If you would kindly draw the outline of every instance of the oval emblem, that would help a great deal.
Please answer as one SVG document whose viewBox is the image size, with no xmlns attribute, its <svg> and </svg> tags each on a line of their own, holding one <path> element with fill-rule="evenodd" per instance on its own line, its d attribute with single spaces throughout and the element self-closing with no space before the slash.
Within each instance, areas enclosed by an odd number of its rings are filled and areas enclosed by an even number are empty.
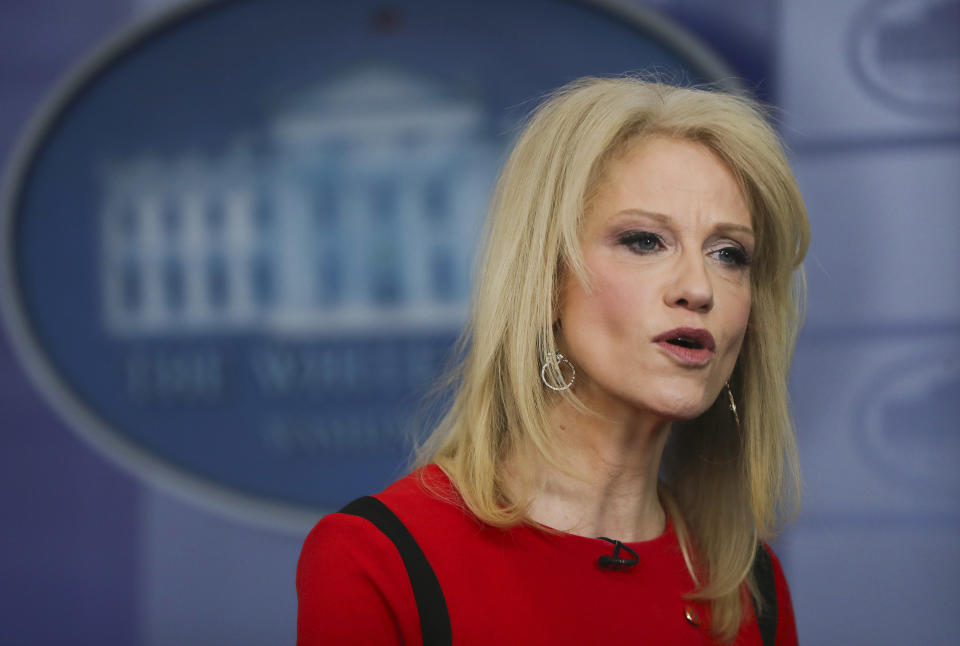
<svg viewBox="0 0 960 646">
<path fill-rule="evenodd" d="M 849 59 L 856 78 L 866 90 L 889 107 L 905 112 L 944 116 L 955 120 L 960 111 L 960 24 L 960 0 L 877 0 L 868 3 L 854 15 L 849 38 Z"/>
<path fill-rule="evenodd" d="M 960 484 L 960 472 L 956 465 L 956 457 L 960 452 L 960 435 L 956 433 L 960 410 L 960 355 L 955 348 L 952 353 L 925 354 L 887 365 L 879 376 L 864 389 L 861 401 L 858 441 L 864 459 L 885 478 L 922 491 L 931 496 L 952 495 Z"/>
<path fill-rule="evenodd" d="M 305 0 L 240 0 L 193 5 L 124 35 L 88 61 L 38 117 L 7 179 L 3 205 L 2 308 L 15 345 L 38 386 L 74 430 L 134 473 L 240 513 L 301 525 L 359 495 L 378 490 L 401 473 L 413 438 L 429 425 L 417 414 L 424 394 L 443 368 L 466 314 L 474 248 L 497 166 L 531 100 L 577 76 L 656 67 L 674 76 L 706 81 L 733 77 L 705 52 L 644 11 L 614 14 L 578 3 L 493 1 L 472 5 L 468 20 L 461 5 L 438 0 L 392 3 L 389 11 L 367 3 L 322 3 Z"/>
</svg>

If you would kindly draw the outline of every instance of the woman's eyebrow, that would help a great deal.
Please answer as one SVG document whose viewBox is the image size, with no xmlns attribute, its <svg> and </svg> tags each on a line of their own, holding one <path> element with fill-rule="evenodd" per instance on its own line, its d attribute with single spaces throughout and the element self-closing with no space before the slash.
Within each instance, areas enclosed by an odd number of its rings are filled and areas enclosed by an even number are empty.
<svg viewBox="0 0 960 646">
<path fill-rule="evenodd" d="M 630 208 L 619 211 L 615 214 L 616 216 L 625 215 L 639 216 L 649 218 L 656 221 L 661 224 L 666 224 L 670 223 L 672 219 L 667 215 L 655 212 L 646 211 L 641 209 L 634 208 Z"/>
<path fill-rule="evenodd" d="M 734 223 L 721 222 L 716 225 L 715 230 L 722 232 L 738 232 L 746 234 L 752 237 L 754 236 L 754 232 L 752 228 L 748 226 Z"/>
<path fill-rule="evenodd" d="M 615 214 L 616 216 L 627 215 L 645 217 L 653 220 L 661 224 L 666 225 L 672 223 L 672 218 L 665 214 L 634 208 L 630 208 L 619 211 Z M 713 228 L 717 231 L 724 232 L 740 232 L 751 236 L 755 235 L 753 230 L 750 226 L 729 222 L 720 222 Z"/>
</svg>

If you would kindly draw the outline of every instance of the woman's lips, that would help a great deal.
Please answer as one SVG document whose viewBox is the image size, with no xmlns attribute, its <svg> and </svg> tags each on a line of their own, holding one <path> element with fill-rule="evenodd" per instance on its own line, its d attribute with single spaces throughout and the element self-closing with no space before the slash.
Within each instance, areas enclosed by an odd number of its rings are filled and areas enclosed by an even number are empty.
<svg viewBox="0 0 960 646">
<path fill-rule="evenodd" d="M 660 341 L 656 343 L 666 352 L 682 363 L 693 366 L 698 366 L 706 364 L 713 356 L 714 352 L 706 348 L 690 348 L 677 345 L 664 341 Z"/>
<path fill-rule="evenodd" d="M 715 348 L 715 342 L 711 334 L 708 330 L 700 328 L 678 327 L 658 335 L 653 341 L 674 358 L 684 364 L 694 366 L 705 365 L 713 355 Z"/>
</svg>

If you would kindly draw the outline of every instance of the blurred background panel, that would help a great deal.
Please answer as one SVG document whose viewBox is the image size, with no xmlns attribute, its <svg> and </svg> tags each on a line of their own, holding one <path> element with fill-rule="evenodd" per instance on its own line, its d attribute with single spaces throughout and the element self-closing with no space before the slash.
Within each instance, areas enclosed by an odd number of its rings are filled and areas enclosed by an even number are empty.
<svg viewBox="0 0 960 646">
<path fill-rule="evenodd" d="M 916 1 L 870 2 L 782 2 L 775 75 L 783 132 L 792 150 L 794 167 L 811 213 L 813 241 L 806 265 L 810 292 L 807 324 L 797 351 L 792 387 L 806 483 L 805 512 L 780 544 L 787 555 L 802 636 L 822 644 L 950 644 L 960 642 L 960 627 L 944 618 L 960 599 L 960 473 L 955 467 L 960 448 L 960 187 L 960 1 Z"/>
<path fill-rule="evenodd" d="M 403 470 L 410 440 L 428 427 L 431 411 L 422 398 L 447 361 L 465 312 L 473 253 L 492 178 L 522 118 L 544 92 L 578 76 L 653 69 L 670 78 L 738 84 L 773 104 L 811 213 L 813 240 L 807 266 L 811 300 L 791 382 L 806 482 L 805 510 L 777 545 L 793 588 L 801 639 L 816 644 L 957 643 L 960 631 L 948 618 L 960 595 L 960 484 L 957 473 L 960 376 L 960 50 L 960 2 L 953 0 L 876 0 L 803 2 L 674 0 L 603 2 L 316 2 L 103 0 L 80 4 L 52 0 L 43 4 L 9 1 L 0 8 L 0 155 L 5 167 L 2 298 L 5 323 L 0 349 L 0 466 L 6 524 L 0 536 L 0 643 L 251 644 L 294 642 L 296 605 L 293 574 L 302 539 L 315 519 L 357 495 L 377 490 Z"/>
</svg>

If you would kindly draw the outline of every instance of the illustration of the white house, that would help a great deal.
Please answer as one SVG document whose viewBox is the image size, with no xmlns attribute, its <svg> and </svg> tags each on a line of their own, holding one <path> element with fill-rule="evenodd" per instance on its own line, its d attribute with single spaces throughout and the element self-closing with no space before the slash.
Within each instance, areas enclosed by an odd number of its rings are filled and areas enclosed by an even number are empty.
<svg viewBox="0 0 960 646">
<path fill-rule="evenodd" d="M 102 305 L 106 326 L 114 335 L 141 336 L 220 331 L 339 334 L 378 329 L 455 329 L 463 323 L 468 297 L 470 271 L 499 151 L 485 130 L 485 113 L 476 103 L 448 96 L 432 84 L 392 72 L 366 69 L 297 98 L 295 110 L 281 110 L 253 145 L 238 135 L 235 147 L 216 157 L 186 151 L 172 160 L 151 155 L 109 164 L 103 175 L 104 198 L 100 215 Z"/>
</svg>

